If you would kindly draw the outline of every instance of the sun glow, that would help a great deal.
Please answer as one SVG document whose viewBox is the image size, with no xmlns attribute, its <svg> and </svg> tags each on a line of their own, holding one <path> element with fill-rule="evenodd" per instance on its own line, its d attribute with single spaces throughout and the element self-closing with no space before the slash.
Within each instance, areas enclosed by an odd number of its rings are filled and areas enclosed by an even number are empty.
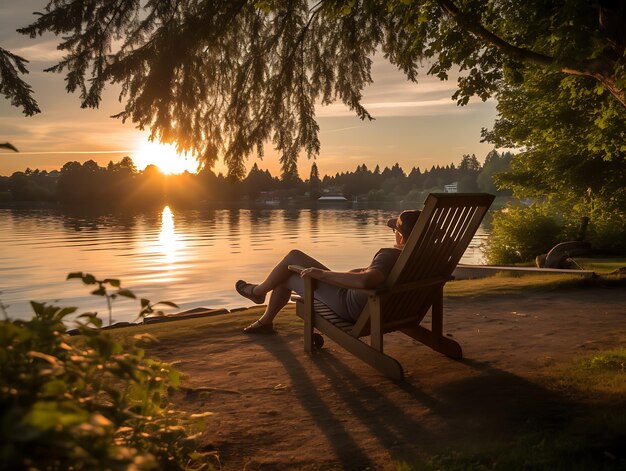
<svg viewBox="0 0 626 471">
<path fill-rule="evenodd" d="M 197 172 L 199 164 L 193 157 L 183 156 L 177 153 L 174 145 L 170 144 L 163 144 L 155 142 L 145 141 L 141 146 L 138 152 L 133 155 L 133 160 L 138 169 L 142 170 L 149 165 L 155 165 L 165 174 L 179 174 L 187 171 L 191 173 Z"/>
</svg>

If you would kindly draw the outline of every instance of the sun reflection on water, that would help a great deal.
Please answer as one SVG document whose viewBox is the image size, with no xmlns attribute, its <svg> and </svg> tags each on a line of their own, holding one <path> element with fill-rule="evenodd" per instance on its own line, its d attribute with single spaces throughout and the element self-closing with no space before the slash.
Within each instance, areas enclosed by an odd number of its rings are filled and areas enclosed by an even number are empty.
<svg viewBox="0 0 626 471">
<path fill-rule="evenodd" d="M 159 240 L 161 245 L 161 250 L 164 255 L 165 261 L 169 263 L 174 263 L 176 260 L 176 252 L 180 245 L 180 243 L 175 232 L 174 219 L 172 212 L 169 206 L 165 206 L 162 212 L 161 219 L 161 228 L 159 236 Z"/>
</svg>

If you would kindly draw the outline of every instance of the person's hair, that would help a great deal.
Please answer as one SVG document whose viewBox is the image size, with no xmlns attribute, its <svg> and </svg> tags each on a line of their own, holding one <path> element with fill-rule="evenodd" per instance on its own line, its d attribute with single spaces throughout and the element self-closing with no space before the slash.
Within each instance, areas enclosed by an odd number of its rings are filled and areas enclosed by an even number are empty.
<svg viewBox="0 0 626 471">
<path fill-rule="evenodd" d="M 396 218 L 392 218 L 388 220 L 387 225 L 391 228 L 400 232 L 405 239 L 408 239 L 417 221 L 421 211 L 417 210 L 405 210 Z"/>
</svg>

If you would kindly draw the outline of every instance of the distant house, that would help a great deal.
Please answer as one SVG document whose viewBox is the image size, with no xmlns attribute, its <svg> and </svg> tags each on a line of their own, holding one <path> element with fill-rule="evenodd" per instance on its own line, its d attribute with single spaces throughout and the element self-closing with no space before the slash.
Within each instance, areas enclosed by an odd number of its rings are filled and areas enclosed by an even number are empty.
<svg viewBox="0 0 626 471">
<path fill-rule="evenodd" d="M 320 202 L 329 202 L 333 203 L 340 202 L 347 202 L 348 200 L 343 196 L 320 196 L 317 201 Z"/>
<path fill-rule="evenodd" d="M 458 182 L 453 182 L 453 183 L 446 185 L 444 185 L 444 192 L 447 193 L 457 193 L 458 191 Z"/>
</svg>

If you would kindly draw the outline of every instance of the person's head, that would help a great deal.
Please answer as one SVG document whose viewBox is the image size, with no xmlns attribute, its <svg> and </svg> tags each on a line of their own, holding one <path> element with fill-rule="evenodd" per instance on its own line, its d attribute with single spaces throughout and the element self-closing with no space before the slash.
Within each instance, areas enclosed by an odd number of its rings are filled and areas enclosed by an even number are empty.
<svg viewBox="0 0 626 471">
<path fill-rule="evenodd" d="M 387 221 L 387 225 L 394 230 L 396 237 L 396 243 L 399 245 L 405 245 L 416 223 L 421 211 L 415 210 L 405 210 L 396 218 L 392 218 Z"/>
</svg>

